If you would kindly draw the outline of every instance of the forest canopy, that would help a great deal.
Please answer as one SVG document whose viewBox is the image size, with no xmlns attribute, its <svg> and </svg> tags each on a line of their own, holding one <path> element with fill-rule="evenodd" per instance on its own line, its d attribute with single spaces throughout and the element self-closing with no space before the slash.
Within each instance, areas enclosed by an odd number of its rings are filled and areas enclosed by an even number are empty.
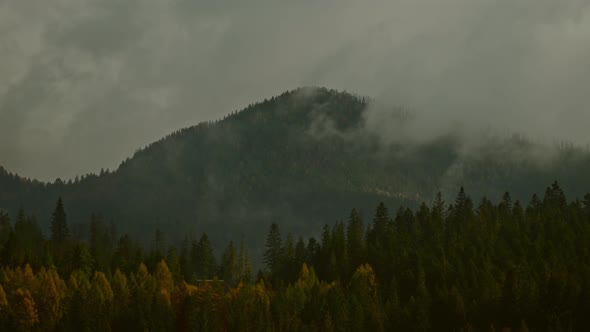
<svg viewBox="0 0 590 332">
<path fill-rule="evenodd" d="M 320 238 L 304 238 L 295 234 L 283 234 L 278 223 L 268 225 L 264 256 L 265 267 L 258 272 L 252 271 L 246 241 L 228 243 L 217 257 L 205 232 L 197 239 L 187 239 L 177 246 L 165 243 L 163 232 L 155 229 L 151 246 L 141 246 L 126 234 L 119 236 L 115 227 L 95 214 L 90 217 L 84 237 L 68 228 L 68 201 L 58 200 L 51 215 L 50 234 L 41 231 L 35 217 L 20 209 L 13 218 L 5 211 L 0 212 L 0 330 L 39 331 L 129 330 L 278 331 L 320 330 L 325 331 L 489 331 L 507 329 L 514 331 L 584 331 L 590 323 L 590 193 L 581 200 L 568 201 L 558 183 L 548 187 L 542 197 L 535 195 L 526 204 L 514 199 L 506 192 L 497 204 L 485 198 L 475 203 L 462 187 L 453 201 L 446 203 L 439 194 L 431 204 L 422 204 L 415 210 L 400 206 L 392 210 L 383 203 L 378 204 L 371 220 L 364 220 L 355 208 L 348 215 L 348 220 L 324 226 Z"/>
</svg>

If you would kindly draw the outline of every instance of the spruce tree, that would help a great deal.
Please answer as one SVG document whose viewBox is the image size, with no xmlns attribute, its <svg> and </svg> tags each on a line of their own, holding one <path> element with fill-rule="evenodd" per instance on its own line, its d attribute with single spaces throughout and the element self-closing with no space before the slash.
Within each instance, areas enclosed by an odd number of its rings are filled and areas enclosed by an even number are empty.
<svg viewBox="0 0 590 332">
<path fill-rule="evenodd" d="M 219 274 L 220 278 L 224 280 L 227 284 L 232 285 L 236 282 L 239 277 L 239 266 L 237 256 L 237 252 L 232 240 L 230 242 L 224 251 L 222 257 Z"/>
<path fill-rule="evenodd" d="M 363 222 L 359 214 L 355 208 L 351 212 L 347 229 L 347 243 L 348 257 L 350 264 L 350 269 L 349 273 L 352 274 L 360 265 L 364 263 L 365 257 L 365 247 L 363 230 Z"/>
<path fill-rule="evenodd" d="M 52 215 L 53 217 L 51 225 L 51 240 L 59 245 L 64 243 L 69 237 L 69 231 L 66 218 L 66 214 L 61 196 L 57 202 L 56 207 Z"/>
<path fill-rule="evenodd" d="M 195 272 L 194 278 L 199 279 L 209 279 L 215 276 L 217 267 L 215 258 L 211 244 L 208 237 L 206 233 L 203 234 L 197 243 L 193 243 L 193 246 L 191 252 L 191 263 L 193 264 Z"/>
<path fill-rule="evenodd" d="M 250 282 L 252 278 L 252 270 L 250 260 L 244 238 L 243 236 L 240 244 L 239 257 L 239 268 L 240 280 L 244 282 Z"/>
<path fill-rule="evenodd" d="M 272 272 L 276 272 L 280 262 L 282 247 L 282 241 L 280 232 L 278 224 L 272 223 L 267 237 L 266 246 L 265 244 L 266 249 L 264 255 L 264 262 L 269 270 Z"/>
<path fill-rule="evenodd" d="M 8 241 L 10 237 L 12 232 L 13 232 L 11 222 L 10 224 L 10 219 L 7 213 L 6 213 L 2 210 L 0 210 L 0 252 L 4 247 L 5 245 Z"/>
</svg>

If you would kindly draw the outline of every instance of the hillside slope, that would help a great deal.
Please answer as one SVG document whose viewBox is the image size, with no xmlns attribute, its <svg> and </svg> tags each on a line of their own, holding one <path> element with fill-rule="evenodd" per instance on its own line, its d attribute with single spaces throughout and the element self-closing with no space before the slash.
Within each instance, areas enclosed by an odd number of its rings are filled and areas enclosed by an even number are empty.
<svg viewBox="0 0 590 332">
<path fill-rule="evenodd" d="M 93 212 L 102 214 L 107 220 L 113 220 L 121 232 L 129 232 L 137 238 L 150 239 L 155 229 L 160 228 L 174 240 L 205 231 L 217 242 L 246 236 L 253 250 L 262 246 L 269 223 L 278 222 L 285 231 L 311 235 L 319 232 L 322 224 L 346 217 L 346 211 L 353 207 L 361 208 L 366 218 L 370 218 L 373 207 L 380 201 L 385 201 L 393 207 L 416 204 L 430 200 L 436 191 L 455 192 L 461 184 L 474 196 L 488 195 L 495 199 L 508 190 L 527 202 L 533 192 L 542 192 L 545 186 L 557 179 L 569 194 L 580 196 L 590 188 L 590 153 L 573 147 L 562 147 L 549 163 L 541 164 L 526 157 L 535 144 L 518 137 L 493 139 L 474 157 L 466 157 L 458 152 L 461 142 L 451 136 L 409 149 L 401 144 L 383 144 L 375 134 L 363 130 L 363 115 L 367 103 L 364 98 L 325 89 L 298 89 L 250 106 L 213 123 L 204 123 L 178 131 L 140 150 L 113 172 L 87 176 L 72 182 L 47 184 L 23 179 L 0 168 L 0 207 L 14 214 L 21 205 L 29 212 L 35 213 L 44 226 L 48 225 L 51 210 L 58 196 L 63 196 L 71 223 L 85 222 Z M 505 158 L 508 153 L 524 158 Z"/>
</svg>

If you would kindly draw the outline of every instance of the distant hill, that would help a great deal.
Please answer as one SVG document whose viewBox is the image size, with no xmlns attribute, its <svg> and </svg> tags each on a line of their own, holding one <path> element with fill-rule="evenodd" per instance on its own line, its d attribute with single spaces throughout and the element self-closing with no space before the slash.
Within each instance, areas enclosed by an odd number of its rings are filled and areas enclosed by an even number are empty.
<svg viewBox="0 0 590 332">
<path fill-rule="evenodd" d="M 0 207 L 14 215 L 21 206 L 38 217 L 43 226 L 47 227 L 52 209 L 59 195 L 63 197 L 70 224 L 86 222 L 92 212 L 116 223 L 119 233 L 128 232 L 147 243 L 158 227 L 175 240 L 205 231 L 217 243 L 245 236 L 254 252 L 262 246 L 270 222 L 278 222 L 284 231 L 317 236 L 322 225 L 345 217 L 352 207 L 360 208 L 366 219 L 371 218 L 373 209 L 379 201 L 386 201 L 393 209 L 400 205 L 411 206 L 430 200 L 436 192 L 455 193 L 462 184 L 476 201 L 485 194 L 496 200 L 506 190 L 527 202 L 533 192 L 542 193 L 547 185 L 557 179 L 568 194 L 579 197 L 590 190 L 590 155 L 588 151 L 571 146 L 558 147 L 550 162 L 538 163 L 530 152 L 536 149 L 537 144 L 517 136 L 492 139 L 473 157 L 465 157 L 458 152 L 462 142 L 452 135 L 409 149 L 401 144 L 384 144 L 375 134 L 362 130 L 367 102 L 365 98 L 331 90 L 306 88 L 294 90 L 250 106 L 219 121 L 204 123 L 180 130 L 136 152 L 133 157 L 124 161 L 117 170 L 66 182 L 44 183 L 20 178 L 0 168 Z"/>
</svg>

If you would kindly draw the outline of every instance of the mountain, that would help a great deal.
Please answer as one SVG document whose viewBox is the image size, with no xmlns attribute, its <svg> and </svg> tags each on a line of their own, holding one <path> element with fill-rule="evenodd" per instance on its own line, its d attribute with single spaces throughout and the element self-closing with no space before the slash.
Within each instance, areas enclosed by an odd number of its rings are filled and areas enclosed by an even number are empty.
<svg viewBox="0 0 590 332">
<path fill-rule="evenodd" d="M 490 138 L 472 154 L 463 154 L 461 138 L 450 134 L 428 143 L 413 146 L 397 143 L 384 143 L 378 134 L 365 129 L 366 98 L 322 88 L 294 90 L 249 106 L 216 122 L 208 122 L 180 130 L 138 151 L 115 170 L 66 182 L 44 183 L 19 177 L 0 168 L 0 208 L 15 214 L 19 206 L 37 216 L 43 226 L 47 227 L 54 204 L 59 196 L 63 197 L 70 224 L 85 223 L 94 212 L 115 223 L 119 232 L 128 232 L 147 243 L 158 227 L 175 241 L 207 231 L 215 243 L 245 236 L 255 254 L 259 254 L 270 222 L 279 222 L 284 232 L 316 236 L 323 225 L 344 217 L 352 207 L 360 208 L 367 220 L 377 203 L 384 201 L 392 207 L 411 206 L 430 200 L 437 191 L 449 194 L 456 192 L 462 184 L 476 201 L 483 195 L 498 198 L 506 190 L 527 202 L 533 192 L 541 193 L 547 185 L 557 180 L 568 194 L 580 197 L 590 188 L 590 152 L 570 145 L 557 146 L 550 157 L 538 158 L 544 151 L 538 144 L 517 136 Z M 391 121 L 403 121 L 407 115 L 401 110 Z"/>
</svg>

